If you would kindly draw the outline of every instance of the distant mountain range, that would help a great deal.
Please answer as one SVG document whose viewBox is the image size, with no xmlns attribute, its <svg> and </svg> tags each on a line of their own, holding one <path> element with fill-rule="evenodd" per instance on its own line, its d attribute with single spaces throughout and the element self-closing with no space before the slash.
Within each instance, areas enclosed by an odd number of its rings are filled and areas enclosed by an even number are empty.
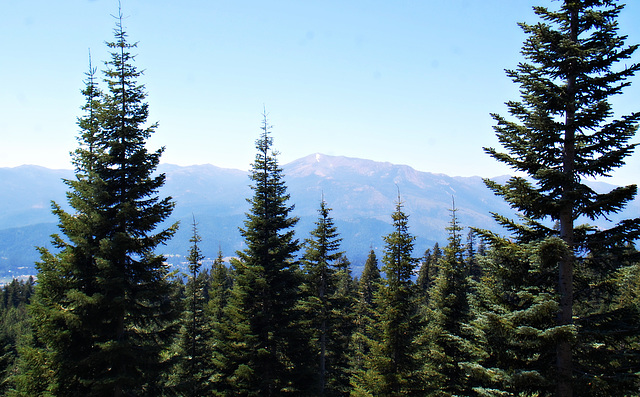
<svg viewBox="0 0 640 397">
<path fill-rule="evenodd" d="M 354 266 L 354 272 L 358 274 L 371 247 L 381 254 L 384 245 L 382 237 L 391 231 L 391 216 L 399 193 L 409 220 L 410 232 L 417 237 L 414 255 L 419 256 L 436 242 L 446 244 L 447 235 L 446 228 L 450 220 L 450 210 L 454 198 L 459 222 L 463 225 L 495 230 L 497 226 L 489 214 L 493 212 L 514 216 L 514 212 L 503 201 L 485 187 L 480 177 L 456 177 L 417 171 L 408 166 L 351 158 L 314 154 L 284 165 L 284 178 L 295 207 L 294 214 L 300 218 L 295 235 L 302 242 L 314 227 L 321 198 L 333 209 L 331 214 L 343 239 L 342 248 Z M 177 203 L 170 222 L 181 221 L 181 228 L 174 238 L 160 249 L 172 264 L 180 266 L 188 252 L 193 216 L 198 223 L 204 254 L 213 259 L 220 248 L 225 256 L 232 256 L 244 245 L 238 229 L 244 225 L 252 192 L 247 172 L 208 165 L 180 166 L 163 164 L 158 169 L 168 177 L 160 195 L 171 195 Z M 57 232 L 57 219 L 51 213 L 50 202 L 54 200 L 65 207 L 67 187 L 61 178 L 73 178 L 72 170 L 54 170 L 36 166 L 21 166 L 13 168 L 0 168 L 0 278 L 35 273 L 34 264 L 38 259 L 37 246 L 49 247 L 50 234 Z M 636 199 L 621 216 L 613 217 L 611 221 L 640 216 L 640 200 Z M 614 187 L 603 183 L 595 183 L 597 190 L 605 191 Z M 600 226 L 609 227 L 611 223 L 603 219 Z M 507 177 L 494 178 L 502 181 Z"/>
</svg>

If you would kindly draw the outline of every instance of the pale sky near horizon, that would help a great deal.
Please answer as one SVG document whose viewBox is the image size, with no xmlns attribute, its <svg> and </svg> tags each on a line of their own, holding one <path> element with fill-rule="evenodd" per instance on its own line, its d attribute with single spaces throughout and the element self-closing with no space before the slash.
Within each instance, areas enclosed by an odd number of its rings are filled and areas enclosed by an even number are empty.
<svg viewBox="0 0 640 397">
<path fill-rule="evenodd" d="M 138 42 L 136 66 L 146 72 L 139 82 L 146 85 L 151 121 L 159 121 L 159 127 L 150 141 L 150 148 L 167 147 L 162 162 L 183 165 L 210 163 L 222 167 L 247 170 L 253 160 L 264 105 L 273 128 L 274 147 L 280 152 L 281 165 L 315 152 L 409 165 L 417 170 L 459 176 L 494 176 L 509 173 L 509 169 L 483 153 L 482 146 L 497 146 L 491 112 L 508 116 L 504 102 L 519 99 L 518 88 L 503 72 L 523 60 L 520 49 L 525 36 L 516 22 L 537 23 L 532 5 L 559 7 L 558 1 L 542 0 L 293 0 L 253 1 L 231 0 L 122 0 L 123 21 L 131 42 Z M 71 168 L 69 153 L 76 148 L 77 120 L 84 99 L 81 94 L 90 50 L 94 65 L 101 69 L 109 56 L 105 41 L 112 41 L 118 4 L 117 0 L 2 0 L 0 23 L 0 74 L 4 78 L 0 95 L 0 167 L 34 164 L 53 168 Z M 629 1 L 619 20 L 621 34 L 629 35 L 627 44 L 640 43 L 640 1 Z M 618 116 L 640 110 L 640 76 L 636 76 L 624 95 L 614 98 L 614 110 Z M 639 183 L 640 154 L 638 150 L 608 182 L 618 184 Z M 640 62 L 640 49 L 631 62 Z"/>
</svg>

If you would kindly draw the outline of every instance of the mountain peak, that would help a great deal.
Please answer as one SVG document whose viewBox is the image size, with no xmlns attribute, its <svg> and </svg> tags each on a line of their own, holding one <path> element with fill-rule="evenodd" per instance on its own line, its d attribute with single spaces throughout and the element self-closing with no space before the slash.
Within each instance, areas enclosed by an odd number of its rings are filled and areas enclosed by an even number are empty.
<svg viewBox="0 0 640 397">
<path fill-rule="evenodd" d="M 333 156 L 320 153 L 315 153 L 293 161 L 284 166 L 287 176 L 303 177 L 313 175 L 324 177 L 329 177 L 338 171 L 341 172 L 354 173 L 362 175 L 371 175 L 385 169 L 391 169 L 394 165 L 387 162 L 377 162 L 372 160 L 355 158 L 343 156 Z"/>
</svg>

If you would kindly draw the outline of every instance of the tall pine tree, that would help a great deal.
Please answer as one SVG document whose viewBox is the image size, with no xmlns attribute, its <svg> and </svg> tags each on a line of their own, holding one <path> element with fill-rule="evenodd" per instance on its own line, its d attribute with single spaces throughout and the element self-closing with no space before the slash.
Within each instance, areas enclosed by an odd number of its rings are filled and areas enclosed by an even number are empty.
<svg viewBox="0 0 640 397">
<path fill-rule="evenodd" d="M 234 351 L 233 364 L 234 372 L 228 383 L 234 386 L 234 394 L 249 395 L 257 394 L 268 396 L 286 393 L 301 393 L 311 383 L 305 374 L 308 369 L 302 364 L 308 351 L 297 327 L 300 315 L 297 305 L 300 295 L 301 278 L 298 264 L 294 257 L 299 245 L 292 228 L 298 219 L 290 215 L 293 206 L 288 205 L 289 195 L 272 144 L 271 130 L 264 113 L 261 136 L 256 142 L 257 152 L 250 176 L 254 195 L 250 201 L 251 207 L 241 232 L 247 248 L 237 253 L 238 259 L 233 262 L 235 278 L 227 310 L 232 328 L 230 336 Z"/>
<path fill-rule="evenodd" d="M 119 15 L 114 31 L 115 41 L 107 44 L 111 50 L 111 60 L 106 63 L 105 78 L 109 90 L 101 96 L 97 93 L 92 71 L 85 90 L 86 116 L 80 120 L 80 146 L 73 155 L 77 178 L 66 182 L 71 189 L 67 196 L 74 213 L 67 213 L 54 204 L 54 210 L 66 239 L 54 236 L 54 244 L 62 250 L 56 255 L 42 249 L 42 260 L 38 265 L 39 282 L 33 307 L 36 340 L 50 358 L 48 362 L 54 375 L 47 388 L 55 395 L 93 395 L 158 394 L 158 378 L 164 364 L 163 352 L 167 349 L 177 329 L 175 320 L 179 314 L 171 297 L 173 289 L 168 279 L 168 270 L 163 257 L 154 253 L 155 248 L 174 235 L 176 226 L 155 230 L 169 216 L 174 206 L 171 198 L 160 199 L 157 194 L 166 177 L 155 173 L 162 151 L 148 152 L 145 146 L 156 125 L 146 125 L 148 109 L 144 87 L 136 82 L 141 74 L 132 63 L 134 57 Z"/>
<path fill-rule="evenodd" d="M 408 228 L 408 217 L 404 212 L 399 196 L 395 211 L 392 215 L 393 223 L 393 232 L 384 237 L 385 249 L 382 268 L 385 277 L 374 298 L 376 308 L 375 321 L 372 325 L 372 337 L 367 339 L 370 353 L 365 362 L 365 370 L 355 374 L 353 395 L 360 396 L 376 395 L 395 396 L 420 393 L 424 386 L 420 375 L 418 358 L 415 343 L 420 330 L 420 322 L 417 301 L 417 291 L 412 279 L 417 262 L 412 256 L 415 237 L 410 234 Z"/>
<path fill-rule="evenodd" d="M 611 0 L 564 0 L 557 12 L 541 7 L 534 8 L 543 21 L 535 25 L 520 24 L 528 36 L 521 51 L 530 63 L 522 63 L 506 73 L 520 86 L 523 100 L 506 103 L 515 122 L 494 114 L 498 138 L 508 153 L 502 153 L 492 148 L 485 149 L 491 156 L 529 177 L 513 177 L 503 185 L 487 180 L 488 186 L 534 223 L 541 236 L 559 235 L 573 254 L 557 258 L 559 308 L 557 322 L 563 331 L 556 335 L 557 396 L 564 397 L 573 395 L 574 369 L 574 342 L 577 330 L 574 324 L 574 279 L 576 266 L 586 265 L 581 260 L 583 253 L 596 243 L 601 247 L 610 247 L 621 241 L 634 241 L 640 234 L 640 219 L 624 221 L 609 229 L 601 230 L 591 227 L 578 228 L 575 223 L 579 217 L 594 219 L 620 211 L 636 194 L 636 185 L 617 188 L 607 193 L 597 193 L 585 183 L 585 178 L 606 176 L 622 165 L 636 145 L 628 143 L 636 131 L 640 113 L 615 118 L 609 100 L 611 96 L 618 94 L 630 83 L 626 80 L 640 69 L 640 64 L 619 65 L 633 54 L 637 46 L 625 46 L 625 37 L 618 34 L 616 19 L 623 6 Z M 546 226 L 544 221 L 556 221 L 559 231 Z M 507 220 L 498 219 L 508 226 L 516 226 Z"/>
</svg>

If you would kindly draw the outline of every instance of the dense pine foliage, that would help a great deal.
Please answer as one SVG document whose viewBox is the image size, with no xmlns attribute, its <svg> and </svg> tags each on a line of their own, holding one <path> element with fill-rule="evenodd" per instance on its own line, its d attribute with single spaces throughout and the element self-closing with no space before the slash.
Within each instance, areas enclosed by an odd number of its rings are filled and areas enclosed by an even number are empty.
<svg viewBox="0 0 640 397">
<path fill-rule="evenodd" d="M 520 224 L 498 217 L 500 223 L 513 229 L 522 244 L 544 244 L 542 263 L 552 266 L 557 280 L 549 301 L 558 305 L 547 312 L 550 319 L 555 317 L 555 325 L 549 331 L 555 344 L 555 376 L 546 380 L 555 384 L 557 396 L 572 396 L 577 389 L 583 395 L 591 393 L 608 384 L 603 390 L 617 388 L 625 376 L 612 368 L 607 370 L 583 361 L 583 355 L 595 350 L 616 349 L 608 344 L 604 348 L 595 340 L 602 331 L 596 331 L 586 344 L 580 342 L 593 321 L 620 321 L 638 324 L 632 309 L 623 320 L 611 313 L 614 296 L 600 291 L 600 284 L 618 270 L 623 262 L 600 260 L 599 255 L 615 252 L 619 246 L 635 241 L 640 235 L 640 219 L 626 220 L 604 231 L 581 223 L 618 212 L 636 195 L 637 185 L 621 187 L 605 193 L 598 193 L 584 183 L 589 178 L 606 176 L 622 165 L 637 144 L 628 143 L 637 131 L 640 112 L 622 116 L 614 115 L 610 99 L 630 83 L 626 80 L 640 69 L 640 64 L 622 65 L 638 47 L 625 45 L 624 38 L 618 34 L 616 20 L 622 6 L 611 0 L 577 1 L 566 0 L 558 11 L 534 8 L 544 22 L 534 25 L 521 24 L 528 37 L 521 51 L 529 63 L 521 63 L 507 74 L 520 86 L 522 100 L 507 102 L 513 120 L 495 115 L 497 136 L 507 152 L 503 153 L 489 147 L 487 152 L 516 171 L 525 173 L 527 177 L 513 177 L 503 185 L 487 180 L 487 185 L 523 215 L 526 223 Z M 550 240 L 554 236 L 559 237 L 564 246 Z M 634 368 L 626 367 L 627 375 L 634 372 Z"/>
<path fill-rule="evenodd" d="M 634 184 L 598 194 L 585 184 L 586 178 L 610 175 L 633 151 L 640 113 L 616 116 L 608 99 L 621 92 L 640 65 L 623 65 L 638 47 L 625 45 L 615 23 L 622 6 L 611 0 L 564 0 L 555 12 L 536 6 L 541 23 L 521 26 L 528 36 L 521 51 L 527 60 L 506 73 L 520 86 L 521 100 L 507 102 L 510 118 L 494 115 L 495 129 L 505 152 L 488 147 L 487 153 L 522 174 L 502 184 L 487 180 L 485 184 L 520 213 L 517 220 L 493 214 L 509 235 L 464 228 L 453 204 L 446 246 L 436 244 L 419 256 L 400 194 L 391 214 L 392 232 L 381 237 L 382 253 L 371 249 L 361 274 L 353 274 L 328 202 L 319 196 L 318 219 L 309 236 L 296 236 L 294 210 L 265 111 L 249 176 L 253 195 L 241 231 L 245 246 L 235 254 L 218 251 L 213 261 L 208 260 L 215 242 L 202 240 L 194 217 L 187 261 L 188 274 L 172 273 L 156 249 L 174 235 L 177 225 L 165 224 L 174 206 L 173 199 L 158 197 L 165 178 L 156 172 L 163 150 L 147 151 L 147 141 L 157 126 L 146 122 L 150 109 L 127 35 L 118 16 L 102 89 L 90 60 L 83 93 L 85 101 L 79 121 L 78 147 L 72 154 L 76 178 L 67 181 L 70 213 L 54 202 L 53 211 L 59 220 L 60 235 L 51 236 L 56 250 L 41 249 L 37 278 L 5 284 L 0 291 L 0 394 L 12 396 L 504 396 L 640 396 L 640 253 L 634 248 L 640 236 L 640 219 L 626 220 L 603 231 L 587 222 L 622 210 L 637 192 Z"/>
</svg>

